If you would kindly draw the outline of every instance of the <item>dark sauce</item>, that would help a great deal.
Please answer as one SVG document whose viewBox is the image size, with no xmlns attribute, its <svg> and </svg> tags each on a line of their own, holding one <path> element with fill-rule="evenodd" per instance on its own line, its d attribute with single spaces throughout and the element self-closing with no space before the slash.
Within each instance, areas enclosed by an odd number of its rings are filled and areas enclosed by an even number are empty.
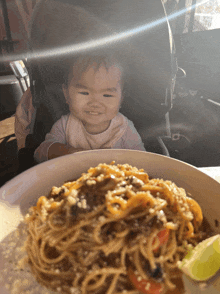
<svg viewBox="0 0 220 294">
<path fill-rule="evenodd" d="M 163 280 L 163 270 L 160 264 L 158 263 L 156 263 L 156 267 L 153 271 L 153 268 L 152 270 L 148 261 L 146 261 L 144 265 L 144 268 L 146 272 L 147 276 L 151 277 L 153 279 L 158 282 L 162 282 Z"/>
</svg>

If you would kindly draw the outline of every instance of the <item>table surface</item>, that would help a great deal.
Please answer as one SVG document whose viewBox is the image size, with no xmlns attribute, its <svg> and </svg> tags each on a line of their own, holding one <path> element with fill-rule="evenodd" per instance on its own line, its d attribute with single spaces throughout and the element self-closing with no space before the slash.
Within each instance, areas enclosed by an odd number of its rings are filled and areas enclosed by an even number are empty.
<svg viewBox="0 0 220 294">
<path fill-rule="evenodd" d="M 211 167 L 197 168 L 201 171 L 205 173 L 216 180 L 216 181 L 220 182 L 220 166 L 214 166 L 216 167 Z"/>
</svg>

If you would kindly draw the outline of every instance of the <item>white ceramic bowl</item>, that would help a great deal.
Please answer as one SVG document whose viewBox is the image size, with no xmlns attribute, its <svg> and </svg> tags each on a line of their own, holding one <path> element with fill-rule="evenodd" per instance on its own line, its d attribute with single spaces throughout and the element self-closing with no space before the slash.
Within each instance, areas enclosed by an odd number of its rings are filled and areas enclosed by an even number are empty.
<svg viewBox="0 0 220 294">
<path fill-rule="evenodd" d="M 29 207 L 35 204 L 38 197 L 45 195 L 49 192 L 52 186 L 60 186 L 66 181 L 78 178 L 82 172 L 86 172 L 88 168 L 96 166 L 100 163 L 109 163 L 114 160 L 116 163 L 127 163 L 138 168 L 142 168 L 152 177 L 161 178 L 174 181 L 179 186 L 185 188 L 200 205 L 205 216 L 216 233 L 220 233 L 220 227 L 216 227 L 216 219 L 220 224 L 220 184 L 216 181 L 196 168 L 188 164 L 171 158 L 156 154 L 141 151 L 123 150 L 110 150 L 101 150 L 87 151 L 65 156 L 42 163 L 22 173 L 7 183 L 0 189 L 1 217 L 1 228 L 0 242 L 3 242 L 9 233 L 13 232 L 20 221 L 20 217 L 26 213 Z"/>
</svg>

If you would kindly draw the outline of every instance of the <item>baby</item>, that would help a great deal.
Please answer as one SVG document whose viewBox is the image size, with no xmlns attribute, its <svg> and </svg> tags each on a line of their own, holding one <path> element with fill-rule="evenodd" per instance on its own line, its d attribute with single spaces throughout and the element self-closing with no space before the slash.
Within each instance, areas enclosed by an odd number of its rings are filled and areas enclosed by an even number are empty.
<svg viewBox="0 0 220 294">
<path fill-rule="evenodd" d="M 70 113 L 61 117 L 53 126 L 50 132 L 46 135 L 45 140 L 36 150 L 34 155 L 36 162 L 41 162 L 64 155 L 86 150 L 111 148 L 116 149 L 129 149 L 146 151 L 140 137 L 132 122 L 119 112 L 120 107 L 123 99 L 123 90 L 124 74 L 121 66 L 113 56 L 86 56 L 78 58 L 74 64 L 69 67 L 68 74 L 62 87 L 66 102 L 69 106 Z"/>
</svg>

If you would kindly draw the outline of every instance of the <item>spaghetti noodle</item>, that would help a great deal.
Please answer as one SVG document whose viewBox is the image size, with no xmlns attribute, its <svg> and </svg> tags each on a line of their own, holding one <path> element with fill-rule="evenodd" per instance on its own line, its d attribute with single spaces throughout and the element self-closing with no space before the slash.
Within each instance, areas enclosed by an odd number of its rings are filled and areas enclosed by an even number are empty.
<svg viewBox="0 0 220 294">
<path fill-rule="evenodd" d="M 185 256 L 191 246 L 196 244 L 206 237 L 206 233 L 201 230 L 201 226 L 203 219 L 201 208 L 196 201 L 186 195 L 185 190 L 176 186 L 173 182 L 160 179 L 150 179 L 143 169 L 138 169 L 127 164 L 116 166 L 114 162 L 109 165 L 100 163 L 96 168 L 91 168 L 77 180 L 63 184 L 61 188 L 53 187 L 47 198 L 43 195 L 39 198 L 35 207 L 31 207 L 29 212 L 26 216 L 26 222 L 28 226 L 28 235 L 26 246 L 30 266 L 35 277 L 40 283 L 53 290 L 64 293 L 99 294 L 103 293 L 112 294 L 120 293 L 135 294 L 140 293 L 131 282 L 129 278 L 128 271 L 135 273 L 139 279 L 152 279 L 158 282 L 163 286 L 164 290 L 176 288 L 171 278 L 181 275 L 177 267 L 177 262 Z"/>
</svg>

